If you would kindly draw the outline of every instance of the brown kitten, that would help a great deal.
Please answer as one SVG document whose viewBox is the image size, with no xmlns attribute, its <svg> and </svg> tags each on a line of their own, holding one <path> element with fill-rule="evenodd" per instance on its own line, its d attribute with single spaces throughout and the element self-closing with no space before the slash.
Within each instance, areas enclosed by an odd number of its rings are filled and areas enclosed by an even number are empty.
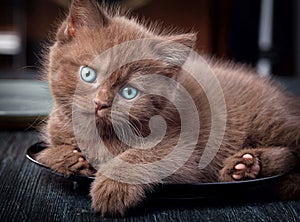
<svg viewBox="0 0 300 222">
<path fill-rule="evenodd" d="M 205 61 L 210 68 L 198 69 L 193 59 L 188 63 L 195 38 L 193 34 L 165 34 L 143 26 L 136 21 L 114 12 L 108 12 L 98 6 L 95 0 L 74 0 L 68 16 L 57 32 L 55 43 L 50 49 L 48 65 L 48 78 L 55 103 L 44 132 L 45 138 L 49 145 L 36 159 L 55 170 L 64 174 L 94 175 L 97 168 L 96 178 L 91 187 L 92 204 L 94 209 L 105 215 L 123 215 L 129 209 L 143 201 L 146 191 L 151 191 L 157 183 L 185 183 L 247 180 L 286 173 L 299 165 L 300 110 L 296 100 L 282 91 L 275 83 L 259 77 L 253 71 L 234 64 L 220 62 L 206 57 Z M 282 192 L 289 193 L 290 197 L 299 197 L 299 175 L 293 175 L 293 180 L 289 177 L 281 188 Z M 216 111 L 214 106 L 222 103 L 222 99 L 218 98 L 214 79 L 210 80 L 211 73 L 215 75 L 225 101 L 225 110 Z M 149 145 L 133 138 L 146 138 L 161 130 L 166 125 L 164 137 L 157 143 L 158 137 L 153 137 Z M 225 120 L 225 130 L 220 145 L 216 140 L 210 140 L 210 133 L 222 132 L 221 125 L 213 126 L 214 122 L 221 123 Z M 182 66 L 198 72 L 199 77 L 204 76 L 204 82 L 199 84 Z M 201 156 L 208 154 L 213 157 L 206 167 L 199 167 Z M 135 40 L 135 45 L 120 51 L 112 47 Z M 115 64 L 121 63 L 138 54 L 144 59 L 131 61 L 114 69 Z M 190 97 L 186 96 L 175 82 L 181 84 L 186 90 Z M 194 113 L 189 98 L 193 100 L 197 114 Z M 157 115 L 163 116 L 164 121 L 152 119 Z M 193 128 L 198 119 L 200 123 L 199 129 Z M 197 140 L 195 144 L 191 142 L 196 135 Z M 181 122 L 183 116 L 191 117 Z M 124 138 L 134 143 L 128 144 Z M 173 103 L 179 103 L 179 109 Z M 181 133 L 183 127 L 188 130 Z M 176 146 L 183 139 L 181 146 Z M 127 133 L 134 129 L 133 134 Z M 157 123 L 151 126 L 151 121 Z M 113 49 L 106 54 L 106 50 Z M 86 158 L 94 165 L 89 164 Z"/>
</svg>

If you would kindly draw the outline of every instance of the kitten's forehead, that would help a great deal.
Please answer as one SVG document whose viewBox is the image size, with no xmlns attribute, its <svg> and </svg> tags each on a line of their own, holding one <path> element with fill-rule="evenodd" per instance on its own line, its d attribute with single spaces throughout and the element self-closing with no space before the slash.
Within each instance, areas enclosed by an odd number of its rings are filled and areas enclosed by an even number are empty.
<svg viewBox="0 0 300 222">
<path fill-rule="evenodd" d="M 106 47 L 110 48 L 114 46 L 123 42 L 146 38 L 155 38 L 155 35 L 146 28 L 137 22 L 133 19 L 129 19 L 125 17 L 121 16 L 117 16 L 110 19 L 110 23 L 105 27 L 98 30 L 99 31 L 99 35 L 102 37 L 101 41 L 105 41 Z"/>
<path fill-rule="evenodd" d="M 93 59 L 89 65 L 97 70 L 98 74 L 98 84 L 101 85 L 105 82 L 108 82 L 112 85 L 120 85 L 124 84 L 130 80 L 142 76 L 140 75 L 156 74 L 162 71 L 162 69 L 165 69 L 165 64 L 161 61 L 160 61 L 153 48 L 153 44 L 157 44 L 161 42 L 151 39 L 139 39 L 123 42 L 116 45 L 101 53 Z"/>
<path fill-rule="evenodd" d="M 154 38 L 154 35 L 149 32 L 143 27 L 137 23 L 131 20 L 121 17 L 117 17 L 110 20 L 112 21 L 105 27 L 101 28 L 83 28 L 80 33 L 75 37 L 73 42 L 64 50 L 68 51 L 70 55 L 83 65 L 89 65 L 93 64 L 93 67 L 99 67 L 102 69 L 107 69 L 108 66 L 111 66 L 111 62 L 117 63 L 125 57 L 132 56 L 132 53 L 134 53 L 136 47 L 126 48 L 122 51 L 119 47 L 117 51 L 113 49 L 116 46 L 125 42 L 127 42 L 141 39 Z M 150 52 L 145 45 L 142 50 L 139 51 L 139 53 L 150 53 Z M 109 50 L 109 53 L 105 52 Z M 101 55 L 104 53 L 106 55 Z"/>
</svg>

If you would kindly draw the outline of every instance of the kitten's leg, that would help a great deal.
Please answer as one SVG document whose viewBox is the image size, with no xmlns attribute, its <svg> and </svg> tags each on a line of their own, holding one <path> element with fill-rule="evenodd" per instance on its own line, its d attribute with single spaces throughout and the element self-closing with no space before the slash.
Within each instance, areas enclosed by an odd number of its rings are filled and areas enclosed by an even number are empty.
<svg viewBox="0 0 300 222">
<path fill-rule="evenodd" d="M 79 149 L 71 145 L 58 145 L 60 146 L 50 147 L 42 151 L 36 156 L 36 160 L 44 164 L 57 172 L 67 175 L 76 174 L 90 176 L 94 175 L 96 171 L 87 161 Z"/>
<path fill-rule="evenodd" d="M 130 209 L 136 206 L 140 203 L 145 199 L 145 188 L 149 185 L 123 183 L 119 181 L 108 178 L 101 174 L 97 174 L 96 178 L 92 185 L 91 191 L 92 201 L 92 206 L 95 211 L 101 212 L 102 216 L 122 216 Z"/>
<path fill-rule="evenodd" d="M 115 216 L 124 215 L 128 209 L 130 209 L 136 206 L 145 199 L 146 191 L 151 189 L 154 185 L 151 183 L 144 183 L 142 178 L 146 176 L 148 178 L 155 177 L 152 171 L 146 168 L 144 169 L 136 170 L 134 166 L 128 164 L 142 163 L 144 159 L 142 160 L 145 156 L 139 154 L 139 151 L 131 149 L 121 154 L 115 158 L 102 165 L 96 175 L 96 178 L 92 185 L 90 194 L 92 198 L 92 206 L 95 211 L 101 212 L 102 216 Z M 106 172 L 110 172 L 110 178 L 104 175 Z M 121 159 L 124 161 L 116 161 L 116 159 Z"/>
<path fill-rule="evenodd" d="M 225 182 L 254 179 L 260 177 L 266 177 L 280 174 L 285 173 L 297 166 L 297 157 L 290 150 L 290 148 L 284 147 L 267 147 L 265 148 L 255 148 L 243 149 L 239 151 L 235 154 L 225 159 L 223 167 L 220 173 L 220 180 Z"/>
</svg>

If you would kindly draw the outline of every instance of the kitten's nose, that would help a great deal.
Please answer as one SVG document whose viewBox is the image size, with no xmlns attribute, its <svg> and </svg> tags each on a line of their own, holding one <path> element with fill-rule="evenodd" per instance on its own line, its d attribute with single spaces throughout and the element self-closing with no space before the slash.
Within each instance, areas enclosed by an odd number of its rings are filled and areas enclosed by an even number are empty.
<svg viewBox="0 0 300 222">
<path fill-rule="evenodd" d="M 96 111 L 108 108 L 109 107 L 108 103 L 100 100 L 101 99 L 94 98 L 93 100 L 95 107 L 95 109 Z"/>
</svg>

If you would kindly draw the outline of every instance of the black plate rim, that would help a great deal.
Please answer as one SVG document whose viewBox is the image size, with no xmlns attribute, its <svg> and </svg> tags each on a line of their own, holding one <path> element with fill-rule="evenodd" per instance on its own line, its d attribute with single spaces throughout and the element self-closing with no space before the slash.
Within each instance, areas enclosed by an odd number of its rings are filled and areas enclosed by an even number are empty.
<svg viewBox="0 0 300 222">
<path fill-rule="evenodd" d="M 252 185 L 266 182 L 270 182 L 280 178 L 284 176 L 284 174 L 281 174 L 272 176 L 269 177 L 259 178 L 251 180 L 238 181 L 228 182 L 218 182 L 196 183 L 191 183 L 173 184 L 165 183 L 159 184 L 163 187 L 168 187 L 187 186 L 192 187 L 197 186 L 195 187 L 212 186 L 226 186 L 231 185 L 229 186 L 240 185 Z M 28 148 L 26 152 L 26 157 L 32 162 L 56 175 L 72 180 L 93 180 L 96 178 L 91 176 L 75 175 L 71 175 L 67 176 L 63 174 L 54 171 L 48 167 L 41 163 L 36 160 L 32 154 L 36 154 L 39 152 L 33 152 L 33 149 L 35 149 L 38 147 L 44 146 L 45 149 L 45 143 L 43 142 L 37 142 Z"/>
</svg>

